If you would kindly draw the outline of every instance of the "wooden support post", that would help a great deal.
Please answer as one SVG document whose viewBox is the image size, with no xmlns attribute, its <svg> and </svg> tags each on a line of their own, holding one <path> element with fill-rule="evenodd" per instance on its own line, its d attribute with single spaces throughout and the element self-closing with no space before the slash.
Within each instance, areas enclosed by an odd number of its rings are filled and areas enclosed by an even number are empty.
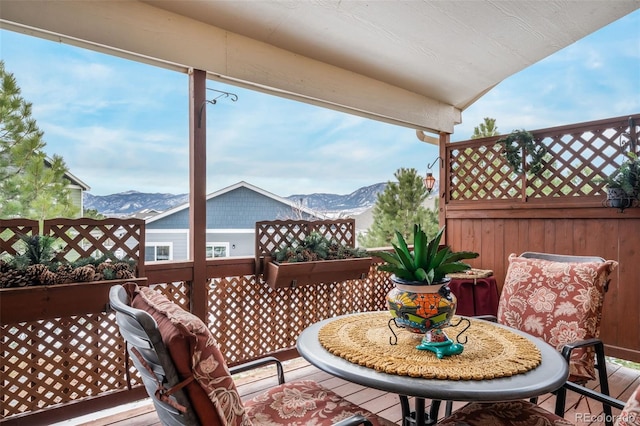
<svg viewBox="0 0 640 426">
<path fill-rule="evenodd" d="M 189 148 L 190 210 L 190 226 L 189 230 L 190 258 L 193 262 L 193 280 L 191 284 L 190 303 L 191 312 L 206 322 L 207 302 L 206 251 L 206 106 L 202 108 L 206 100 L 206 72 L 201 70 L 192 70 L 189 75 L 189 127 L 190 131 Z"/>
</svg>

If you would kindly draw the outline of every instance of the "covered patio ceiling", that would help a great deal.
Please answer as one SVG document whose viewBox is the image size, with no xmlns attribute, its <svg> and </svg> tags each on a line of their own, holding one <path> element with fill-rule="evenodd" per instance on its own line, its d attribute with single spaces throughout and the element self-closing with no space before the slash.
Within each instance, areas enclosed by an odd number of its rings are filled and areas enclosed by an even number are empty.
<svg viewBox="0 0 640 426">
<path fill-rule="evenodd" d="M 283 1 L 261 0 L 255 1 L 169 0 L 117 1 L 1 0 L 0 13 L 1 27 L 185 72 L 194 69 L 206 70 L 208 78 L 255 89 L 411 128 L 433 132 L 453 133 L 454 125 L 461 122 L 461 112 L 501 81 L 640 7 L 638 0 L 570 1 L 523 0 L 519 1 L 357 1 L 351 0 Z"/>
</svg>

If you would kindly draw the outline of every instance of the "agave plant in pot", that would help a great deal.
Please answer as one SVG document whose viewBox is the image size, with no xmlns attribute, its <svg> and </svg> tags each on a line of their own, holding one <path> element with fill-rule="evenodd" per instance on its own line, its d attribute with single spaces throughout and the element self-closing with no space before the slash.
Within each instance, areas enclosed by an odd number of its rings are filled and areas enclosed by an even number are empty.
<svg viewBox="0 0 640 426">
<path fill-rule="evenodd" d="M 478 257 L 478 253 L 466 251 L 454 252 L 447 246 L 441 247 L 440 243 L 445 227 L 441 228 L 433 239 L 429 239 L 419 224 L 415 224 L 413 246 L 411 250 L 402 235 L 396 231 L 398 243 L 393 245 L 394 252 L 379 252 L 373 253 L 382 259 L 385 263 L 378 266 L 378 270 L 390 272 L 394 288 L 387 294 L 387 305 L 394 320 L 397 325 L 419 335 L 424 335 L 417 349 L 433 351 L 440 359 L 444 356 L 461 353 L 463 349 L 462 345 L 453 342 L 442 329 L 448 325 L 455 312 L 456 298 L 447 285 L 450 280 L 446 275 L 452 273 L 468 270 L 471 266 L 461 261 Z"/>
</svg>

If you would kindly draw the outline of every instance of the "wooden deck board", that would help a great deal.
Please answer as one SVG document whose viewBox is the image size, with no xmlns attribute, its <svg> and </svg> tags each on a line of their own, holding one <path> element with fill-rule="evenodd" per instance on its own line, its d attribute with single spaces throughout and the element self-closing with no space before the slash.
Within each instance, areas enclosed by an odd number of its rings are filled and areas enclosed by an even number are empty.
<svg viewBox="0 0 640 426">
<path fill-rule="evenodd" d="M 287 381 L 300 380 L 314 380 L 349 400 L 400 425 L 401 421 L 401 410 L 397 395 L 361 386 L 332 376 L 310 365 L 301 358 L 285 362 L 285 376 Z M 72 426 L 161 426 L 152 404 L 149 400 L 148 404 L 104 417 L 99 417 L 100 413 L 95 414 L 96 418 L 90 421 L 76 422 L 71 421 L 64 424 Z M 569 392 L 567 398 L 567 409 L 565 418 L 579 426 L 598 426 L 605 425 L 601 418 L 603 406 L 593 401 L 588 404 L 583 400 L 578 403 L 579 398 L 575 393 Z M 640 371 L 608 362 L 607 366 L 611 395 L 625 401 L 640 382 Z M 259 369 L 255 374 L 244 374 L 235 379 L 243 401 L 276 384 L 276 380 L 272 368 Z M 539 397 L 538 404 L 553 412 L 555 399 L 550 393 Z M 454 402 L 453 410 L 463 406 L 465 402 Z M 587 385 L 592 388 L 599 388 L 597 381 L 592 381 Z M 444 402 L 440 409 L 440 416 L 444 417 Z M 427 410 L 431 401 L 426 401 Z M 588 417 L 597 421 L 586 421 Z M 615 416 L 620 410 L 614 410 Z"/>
</svg>

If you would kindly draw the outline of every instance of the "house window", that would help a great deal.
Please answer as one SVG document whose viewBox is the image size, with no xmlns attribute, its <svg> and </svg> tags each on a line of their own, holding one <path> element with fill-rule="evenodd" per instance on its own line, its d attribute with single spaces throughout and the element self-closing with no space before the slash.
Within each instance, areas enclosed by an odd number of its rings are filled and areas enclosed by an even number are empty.
<svg viewBox="0 0 640 426">
<path fill-rule="evenodd" d="M 145 246 L 145 261 L 154 261 L 173 260 L 172 243 L 147 243 Z"/>
<path fill-rule="evenodd" d="M 229 257 L 229 243 L 213 242 L 215 243 L 207 243 L 206 248 L 206 258 L 210 259 L 211 258 L 225 257 Z"/>
</svg>

